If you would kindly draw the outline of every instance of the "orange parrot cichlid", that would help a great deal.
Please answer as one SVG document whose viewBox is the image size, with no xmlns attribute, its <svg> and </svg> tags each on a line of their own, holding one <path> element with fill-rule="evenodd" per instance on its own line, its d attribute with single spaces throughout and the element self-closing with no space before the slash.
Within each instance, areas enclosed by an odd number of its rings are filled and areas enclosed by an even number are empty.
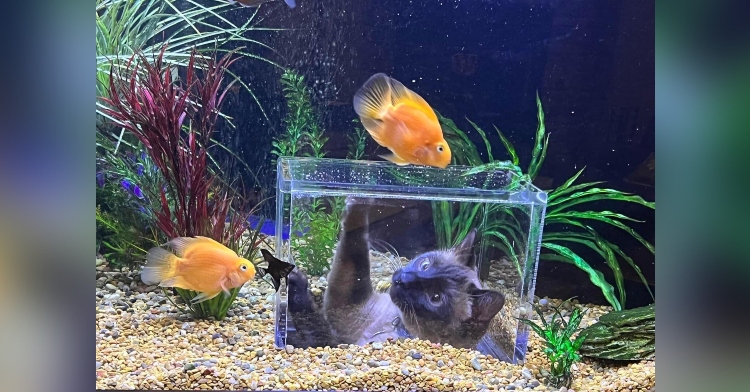
<svg viewBox="0 0 750 392">
<path fill-rule="evenodd" d="M 200 292 L 191 302 L 199 303 L 213 298 L 223 292 L 228 296 L 230 289 L 239 287 L 255 277 L 257 271 L 260 276 L 271 275 L 275 289 L 279 289 L 280 279 L 287 276 L 295 266 L 272 257 L 268 251 L 262 250 L 264 258 L 269 264 L 267 268 L 256 267 L 252 262 L 239 256 L 235 252 L 211 238 L 199 236 L 195 237 L 177 237 L 163 245 L 171 247 L 176 254 L 161 247 L 155 247 L 149 250 L 146 257 L 147 262 L 141 273 L 141 280 L 146 284 L 180 288 Z"/>
<path fill-rule="evenodd" d="M 445 168 L 451 162 L 451 151 L 445 139 L 436 115 L 428 103 L 420 96 L 407 88 L 401 83 L 382 73 L 378 73 L 369 78 L 354 96 L 353 105 L 364 127 L 377 143 L 389 149 L 393 154 L 381 157 L 399 165 L 414 164 Z"/>
</svg>

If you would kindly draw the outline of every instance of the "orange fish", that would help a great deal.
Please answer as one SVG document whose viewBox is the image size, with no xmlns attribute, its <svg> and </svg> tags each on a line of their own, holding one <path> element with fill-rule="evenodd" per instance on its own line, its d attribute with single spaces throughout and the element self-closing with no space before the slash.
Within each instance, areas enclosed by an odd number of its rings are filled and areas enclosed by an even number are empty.
<svg viewBox="0 0 750 392">
<path fill-rule="evenodd" d="M 445 168 L 451 162 L 451 152 L 448 144 L 445 140 L 436 115 L 428 103 L 420 96 L 407 88 L 401 83 L 382 73 L 378 73 L 369 78 L 354 96 L 353 105 L 364 127 L 378 144 L 389 149 L 393 153 L 382 157 L 398 165 L 415 164 Z"/>
<path fill-rule="evenodd" d="M 157 284 L 163 287 L 175 287 L 200 292 L 191 302 L 199 303 L 213 298 L 223 292 L 228 296 L 230 289 L 240 287 L 255 277 L 256 269 L 260 271 L 260 276 L 268 274 L 274 278 L 274 285 L 277 290 L 280 278 L 286 276 L 295 266 L 278 260 L 272 264 L 270 260 L 268 268 L 255 267 L 253 263 L 246 259 L 239 256 L 233 251 L 220 243 L 210 238 L 198 236 L 199 237 L 177 237 L 163 245 L 171 247 L 176 254 L 161 247 L 155 247 L 149 250 L 146 257 L 147 262 L 141 273 L 141 280 L 146 284 L 152 285 Z"/>
</svg>

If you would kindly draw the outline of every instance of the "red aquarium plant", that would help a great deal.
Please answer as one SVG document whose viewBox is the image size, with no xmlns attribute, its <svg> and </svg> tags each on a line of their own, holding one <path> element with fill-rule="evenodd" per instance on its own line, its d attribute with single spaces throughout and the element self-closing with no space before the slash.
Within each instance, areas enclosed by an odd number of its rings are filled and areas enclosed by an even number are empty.
<svg viewBox="0 0 750 392">
<path fill-rule="evenodd" d="M 203 236 L 210 237 L 252 258 L 259 242 L 257 230 L 248 243 L 242 244 L 243 233 L 249 228 L 248 218 L 252 211 L 234 189 L 210 167 L 209 149 L 218 144 L 212 139 L 220 114 L 219 110 L 226 93 L 233 83 L 229 83 L 222 89 L 226 69 L 236 60 L 231 52 L 217 60 L 215 56 L 205 56 L 192 52 L 184 69 L 184 76 L 175 81 L 176 67 L 163 61 L 165 47 L 152 62 L 141 53 L 136 53 L 122 67 L 111 66 L 112 73 L 119 72 L 118 77 L 110 76 L 109 97 L 104 99 L 108 107 L 104 112 L 121 126 L 134 134 L 141 142 L 165 181 L 155 198 L 160 208 L 153 210 L 158 228 L 169 238 L 184 236 Z M 198 317 L 211 316 L 222 319 L 238 291 L 237 287 L 229 298 L 221 296 L 190 307 Z M 176 288 L 178 293 L 187 304 L 197 293 Z"/>
</svg>

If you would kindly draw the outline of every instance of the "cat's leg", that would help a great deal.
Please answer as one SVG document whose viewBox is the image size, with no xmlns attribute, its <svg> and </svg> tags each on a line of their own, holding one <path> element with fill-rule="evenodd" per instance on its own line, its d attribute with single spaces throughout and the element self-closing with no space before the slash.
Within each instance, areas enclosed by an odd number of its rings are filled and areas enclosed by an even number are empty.
<svg viewBox="0 0 750 392">
<path fill-rule="evenodd" d="M 351 197 L 347 199 L 345 210 L 343 213 L 340 232 L 330 271 L 328 275 L 328 286 L 324 298 L 324 309 L 332 309 L 364 304 L 374 294 L 370 277 L 369 242 L 369 221 L 368 217 L 371 201 L 364 199 L 356 199 Z"/>
<path fill-rule="evenodd" d="M 290 315 L 289 322 L 291 322 L 293 332 L 287 338 L 287 343 L 297 347 L 313 347 L 331 346 L 335 344 L 331 338 L 331 329 L 319 308 L 315 303 L 313 296 L 309 289 L 309 284 L 307 276 L 296 267 L 288 276 L 288 310 Z"/>
</svg>

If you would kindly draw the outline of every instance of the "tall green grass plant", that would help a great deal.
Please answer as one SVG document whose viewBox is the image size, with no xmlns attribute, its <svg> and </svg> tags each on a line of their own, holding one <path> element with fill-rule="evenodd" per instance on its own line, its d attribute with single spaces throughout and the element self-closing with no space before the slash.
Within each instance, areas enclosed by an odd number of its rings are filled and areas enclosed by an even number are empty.
<svg viewBox="0 0 750 392">
<path fill-rule="evenodd" d="M 615 240 L 604 238 L 597 229 L 595 225 L 607 225 L 621 230 L 644 246 L 651 253 L 655 252 L 654 245 L 645 240 L 629 223 L 642 222 L 615 211 L 602 210 L 587 206 L 600 201 L 633 203 L 648 208 L 655 209 L 655 202 L 646 201 L 642 197 L 613 189 L 597 187 L 603 181 L 576 183 L 584 168 L 554 189 L 547 190 L 548 200 L 541 245 L 544 250 L 539 259 L 573 264 L 586 273 L 593 284 L 600 288 L 605 298 L 615 310 L 623 309 L 626 298 L 622 266 L 627 265 L 634 270 L 653 297 L 648 283 L 635 261 L 618 246 Z M 460 206 L 458 211 L 437 204 L 433 210 L 438 236 L 449 245 L 461 240 L 463 235 L 481 219 L 485 224 L 485 237 L 490 243 L 504 252 L 516 265 L 521 277 L 529 273 L 529 264 L 520 257 L 527 237 L 523 214 L 519 209 L 500 205 L 486 206 L 484 211 L 480 211 L 478 206 Z M 454 153 L 453 164 L 476 166 L 471 172 L 507 169 L 519 174 L 521 181 L 533 182 L 540 170 L 546 156 L 549 140 L 544 121 L 544 112 L 538 94 L 536 98 L 538 122 L 532 156 L 525 172 L 521 169 L 519 157 L 513 145 L 498 128 L 494 128 L 509 157 L 510 161 L 497 161 L 493 155 L 487 134 L 476 124 L 467 119 L 473 128 L 483 139 L 489 162 L 483 162 L 477 149 L 464 132 L 459 129 L 453 121 L 438 114 L 446 139 Z M 614 286 L 607 280 L 602 272 L 591 264 L 595 260 L 585 260 L 576 250 L 590 248 L 612 272 Z"/>
</svg>

